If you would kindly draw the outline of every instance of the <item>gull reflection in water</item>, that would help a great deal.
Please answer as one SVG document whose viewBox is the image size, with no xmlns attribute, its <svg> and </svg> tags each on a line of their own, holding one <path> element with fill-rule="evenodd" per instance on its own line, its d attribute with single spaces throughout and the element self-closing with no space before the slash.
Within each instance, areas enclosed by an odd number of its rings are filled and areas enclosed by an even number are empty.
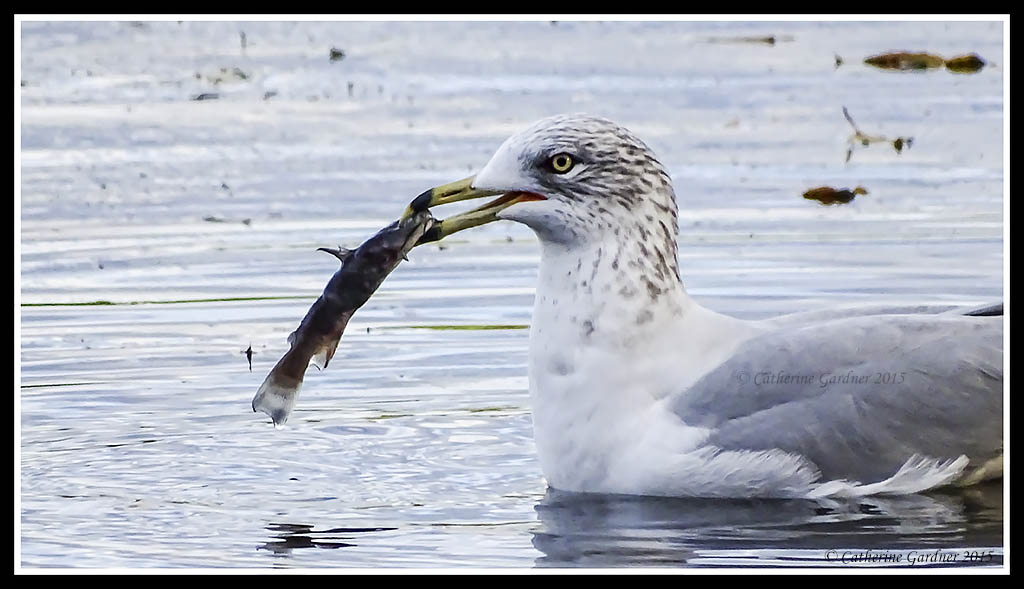
<svg viewBox="0 0 1024 589">
<path fill-rule="evenodd" d="M 533 534 L 533 545 L 544 555 L 535 561 L 538 567 L 708 566 L 846 566 L 838 557 L 846 550 L 903 553 L 902 564 L 908 564 L 906 555 L 916 550 L 941 551 L 955 556 L 955 565 L 1001 566 L 1003 557 L 1002 480 L 990 484 L 925 495 L 859 498 L 846 501 L 682 499 L 569 493 L 550 489 L 536 508 L 541 525 Z M 990 556 L 973 561 L 959 557 L 968 548 Z"/>
</svg>

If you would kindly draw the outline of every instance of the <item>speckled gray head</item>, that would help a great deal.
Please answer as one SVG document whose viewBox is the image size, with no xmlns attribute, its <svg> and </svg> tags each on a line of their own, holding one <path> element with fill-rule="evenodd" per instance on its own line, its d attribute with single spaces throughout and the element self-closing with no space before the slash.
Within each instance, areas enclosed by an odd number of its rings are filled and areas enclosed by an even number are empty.
<svg viewBox="0 0 1024 589">
<path fill-rule="evenodd" d="M 584 114 L 567 114 L 543 119 L 507 139 L 476 176 L 426 191 L 411 204 L 407 214 L 435 205 L 499 194 L 503 196 L 469 213 L 446 219 L 437 233 L 438 239 L 460 230 L 498 219 L 518 221 L 532 227 L 542 240 L 570 245 L 612 238 L 623 240 L 658 241 L 665 255 L 675 256 L 676 202 L 669 175 L 646 144 L 628 130 L 607 119 Z"/>
</svg>

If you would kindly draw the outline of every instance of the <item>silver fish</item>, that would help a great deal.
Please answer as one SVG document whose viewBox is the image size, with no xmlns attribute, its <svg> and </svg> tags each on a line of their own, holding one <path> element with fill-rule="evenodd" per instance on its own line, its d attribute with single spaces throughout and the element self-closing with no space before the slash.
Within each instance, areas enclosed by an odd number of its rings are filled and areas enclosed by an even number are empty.
<svg viewBox="0 0 1024 589">
<path fill-rule="evenodd" d="M 290 334 L 288 340 L 291 346 L 270 372 L 254 397 L 252 402 L 253 412 L 262 411 L 268 414 L 276 425 L 284 424 L 292 411 L 307 368 L 311 360 L 321 369 L 326 368 L 351 317 L 369 298 L 383 281 L 434 226 L 436 222 L 427 210 L 390 224 L 354 250 L 319 248 L 338 257 L 342 264 L 327 284 L 322 294 L 311 307 L 296 330 Z"/>
</svg>

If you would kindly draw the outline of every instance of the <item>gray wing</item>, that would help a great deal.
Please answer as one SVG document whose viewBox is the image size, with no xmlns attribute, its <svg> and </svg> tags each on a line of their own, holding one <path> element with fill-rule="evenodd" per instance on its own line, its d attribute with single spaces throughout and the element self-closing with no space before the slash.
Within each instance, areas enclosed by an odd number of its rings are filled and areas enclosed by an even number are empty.
<svg viewBox="0 0 1024 589">
<path fill-rule="evenodd" d="M 970 307 L 951 305 L 901 305 L 883 304 L 839 306 L 831 308 L 798 312 L 765 319 L 759 322 L 763 325 L 776 327 L 791 326 L 844 318 L 864 316 L 908 314 L 935 315 L 955 315 L 994 316 L 1003 314 L 1003 302 Z"/>
<path fill-rule="evenodd" d="M 973 467 L 1002 454 L 1002 317 L 953 315 L 888 315 L 840 319 L 772 329 L 742 344 L 730 358 L 673 400 L 675 412 L 687 424 L 707 427 L 713 430 L 708 442 L 727 450 L 766 450 L 776 448 L 802 455 L 816 464 L 825 480 L 846 478 L 870 484 L 892 476 L 914 453 L 936 459 L 952 459 L 965 454 Z"/>
</svg>

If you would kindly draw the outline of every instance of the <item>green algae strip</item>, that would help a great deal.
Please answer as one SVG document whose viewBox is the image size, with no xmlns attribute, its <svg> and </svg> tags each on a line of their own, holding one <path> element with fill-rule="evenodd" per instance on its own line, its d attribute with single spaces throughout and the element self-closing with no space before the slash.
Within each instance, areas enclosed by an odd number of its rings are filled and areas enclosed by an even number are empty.
<svg viewBox="0 0 1024 589">
<path fill-rule="evenodd" d="M 466 410 L 470 413 L 499 412 L 504 411 L 508 411 L 521 410 L 521 407 L 509 406 L 499 406 L 497 407 L 489 407 L 470 409 Z"/>
<path fill-rule="evenodd" d="M 102 384 L 106 384 L 105 380 L 95 382 L 83 382 L 61 383 L 28 384 L 20 385 L 20 388 L 24 389 L 48 387 L 83 386 L 83 385 Z"/>
<path fill-rule="evenodd" d="M 114 302 L 102 300 L 87 302 L 36 303 L 22 303 L 20 307 L 47 307 L 70 306 L 118 306 L 148 304 L 182 304 L 193 303 L 226 302 L 260 301 L 265 300 L 297 300 L 314 299 L 315 295 L 295 295 L 291 296 L 236 297 L 170 300 L 156 301 L 158 300 L 144 301 Z"/>
<path fill-rule="evenodd" d="M 372 417 L 368 417 L 367 420 L 375 422 L 375 421 L 393 419 L 405 417 L 412 417 L 412 414 L 398 413 L 394 413 L 392 414 L 382 414 L 378 416 Z"/>
</svg>

